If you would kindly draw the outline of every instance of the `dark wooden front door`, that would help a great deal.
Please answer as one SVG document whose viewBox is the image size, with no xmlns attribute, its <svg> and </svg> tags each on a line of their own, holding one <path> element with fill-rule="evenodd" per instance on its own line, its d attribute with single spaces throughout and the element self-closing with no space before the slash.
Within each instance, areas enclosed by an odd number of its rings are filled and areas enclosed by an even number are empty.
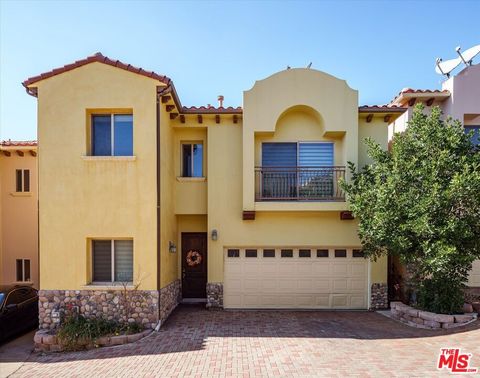
<svg viewBox="0 0 480 378">
<path fill-rule="evenodd" d="M 206 298 L 207 268 L 207 233 L 182 233 L 182 290 L 183 298 Z"/>
</svg>

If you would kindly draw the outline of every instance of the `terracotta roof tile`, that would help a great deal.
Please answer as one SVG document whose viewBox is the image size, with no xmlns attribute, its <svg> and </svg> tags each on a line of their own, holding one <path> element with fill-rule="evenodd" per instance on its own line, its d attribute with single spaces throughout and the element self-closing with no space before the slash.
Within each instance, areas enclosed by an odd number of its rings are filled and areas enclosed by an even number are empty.
<svg viewBox="0 0 480 378">
<path fill-rule="evenodd" d="M 196 107 L 197 106 L 192 106 L 190 107 L 182 107 L 182 113 L 197 113 L 201 114 L 210 113 L 218 114 L 216 113 L 237 114 L 241 114 L 244 112 L 243 111 L 242 107 L 216 107 L 212 106 L 208 107 L 204 106 Z"/>
<path fill-rule="evenodd" d="M 359 112 L 388 112 L 403 113 L 407 108 L 391 104 L 388 104 L 384 105 L 365 105 L 359 106 Z"/>
<path fill-rule="evenodd" d="M 27 87 L 37 82 L 54 76 L 80 67 L 94 62 L 98 62 L 123 69 L 131 72 L 157 80 L 165 84 L 170 85 L 171 79 L 164 75 L 160 75 L 152 71 L 148 71 L 119 61 L 120 60 L 113 60 L 105 56 L 98 52 L 95 54 L 84 59 L 78 60 L 75 62 L 52 70 L 29 78 L 23 82 L 23 86 Z M 35 92 L 31 93 L 35 95 Z"/>
<path fill-rule="evenodd" d="M 0 146 L 7 147 L 35 147 L 37 146 L 37 142 L 36 140 L 30 141 L 19 141 L 5 140 L 7 141 L 2 141 L 0 142 Z"/>
<path fill-rule="evenodd" d="M 404 94 L 433 94 L 431 95 L 440 94 L 447 94 L 451 93 L 447 90 L 442 90 L 434 89 L 436 90 L 425 89 L 421 89 L 403 88 L 396 97 L 394 97 L 390 103 L 391 104 L 392 104 Z"/>
</svg>

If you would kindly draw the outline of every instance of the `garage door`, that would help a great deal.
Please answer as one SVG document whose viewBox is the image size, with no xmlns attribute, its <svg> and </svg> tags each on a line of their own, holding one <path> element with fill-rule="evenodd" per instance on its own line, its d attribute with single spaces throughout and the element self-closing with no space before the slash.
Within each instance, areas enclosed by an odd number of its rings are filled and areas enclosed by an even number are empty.
<svg viewBox="0 0 480 378">
<path fill-rule="evenodd" d="M 468 286 L 473 287 L 480 287 L 480 260 L 476 260 L 473 264 L 469 279 Z"/>
<path fill-rule="evenodd" d="M 224 250 L 225 256 L 224 308 L 294 308 L 317 309 L 367 309 L 368 263 L 360 250 L 346 248 L 342 249 L 314 248 L 307 249 L 291 248 L 230 248 Z"/>
</svg>

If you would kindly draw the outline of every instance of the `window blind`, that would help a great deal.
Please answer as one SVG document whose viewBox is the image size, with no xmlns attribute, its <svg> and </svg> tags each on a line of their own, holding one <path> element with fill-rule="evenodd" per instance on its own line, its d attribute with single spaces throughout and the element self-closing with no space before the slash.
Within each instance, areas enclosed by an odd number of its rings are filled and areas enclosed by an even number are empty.
<svg viewBox="0 0 480 378">
<path fill-rule="evenodd" d="M 115 281 L 122 282 L 133 282 L 133 240 L 114 240 L 115 266 Z"/>
<path fill-rule="evenodd" d="M 329 166 L 333 166 L 333 143 L 299 143 L 299 167 L 312 167 Z"/>
<path fill-rule="evenodd" d="M 297 143 L 262 143 L 262 165 L 265 167 L 295 167 L 297 164 Z"/>
<path fill-rule="evenodd" d="M 93 243 L 93 281 L 104 282 L 112 282 L 111 261 L 111 240 L 94 240 Z"/>
</svg>

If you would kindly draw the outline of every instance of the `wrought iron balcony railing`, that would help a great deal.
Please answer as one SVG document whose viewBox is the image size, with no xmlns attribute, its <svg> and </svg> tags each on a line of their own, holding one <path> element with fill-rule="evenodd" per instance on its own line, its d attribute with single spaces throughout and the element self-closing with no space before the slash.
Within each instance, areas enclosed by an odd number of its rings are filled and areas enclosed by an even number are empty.
<svg viewBox="0 0 480 378">
<path fill-rule="evenodd" d="M 345 201 L 345 196 L 339 184 L 339 179 L 345 177 L 345 166 L 332 166 L 328 167 L 255 167 L 255 201 Z"/>
</svg>

